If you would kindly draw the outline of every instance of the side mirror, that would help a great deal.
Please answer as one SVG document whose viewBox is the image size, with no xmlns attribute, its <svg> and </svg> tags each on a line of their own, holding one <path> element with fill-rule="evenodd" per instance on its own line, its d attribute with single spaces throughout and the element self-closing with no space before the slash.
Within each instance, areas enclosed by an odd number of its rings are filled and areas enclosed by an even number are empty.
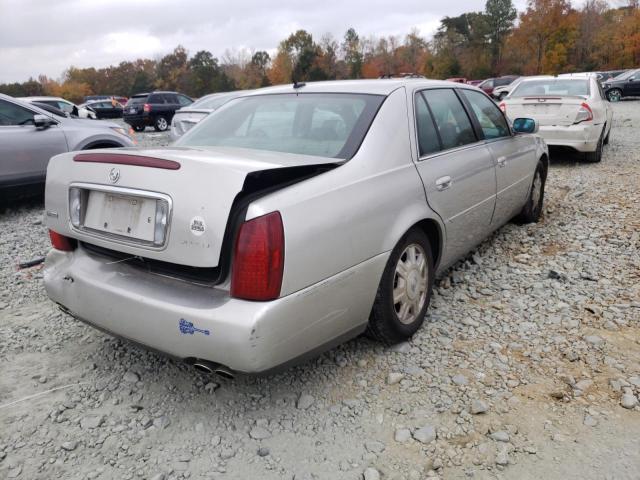
<svg viewBox="0 0 640 480">
<path fill-rule="evenodd" d="M 513 122 L 513 129 L 515 133 L 522 133 L 533 134 L 538 132 L 539 128 L 539 124 L 535 119 L 529 118 L 516 118 Z"/>
<path fill-rule="evenodd" d="M 39 114 L 35 114 L 33 118 L 34 124 L 36 128 L 40 129 L 44 129 L 49 128 L 52 124 L 53 126 L 56 122 L 48 116 Z"/>
</svg>

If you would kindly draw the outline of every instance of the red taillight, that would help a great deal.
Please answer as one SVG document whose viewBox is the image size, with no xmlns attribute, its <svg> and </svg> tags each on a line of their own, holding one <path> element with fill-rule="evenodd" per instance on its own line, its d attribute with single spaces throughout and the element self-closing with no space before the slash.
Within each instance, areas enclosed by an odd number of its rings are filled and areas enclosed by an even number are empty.
<svg viewBox="0 0 640 480">
<path fill-rule="evenodd" d="M 62 235 L 52 230 L 49 230 L 49 234 L 52 245 L 54 249 L 62 251 L 72 251 L 76 249 L 77 244 L 76 240 Z"/>
<path fill-rule="evenodd" d="M 588 104 L 583 102 L 581 104 L 574 123 L 580 123 L 585 121 L 589 121 L 593 120 L 593 112 L 591 108 L 590 108 Z"/>
<path fill-rule="evenodd" d="M 234 256 L 232 267 L 231 296 L 241 299 L 263 301 L 279 298 L 282 281 L 284 262 L 284 234 L 282 221 L 279 211 L 265 215 L 245 222 L 241 227 L 236 240 Z"/>
<path fill-rule="evenodd" d="M 500 110 L 505 114 L 506 114 L 506 104 L 503 102 L 502 101 L 499 105 Z"/>
<path fill-rule="evenodd" d="M 151 105 L 145 103 L 143 107 L 144 112 L 150 112 L 151 110 Z"/>
</svg>

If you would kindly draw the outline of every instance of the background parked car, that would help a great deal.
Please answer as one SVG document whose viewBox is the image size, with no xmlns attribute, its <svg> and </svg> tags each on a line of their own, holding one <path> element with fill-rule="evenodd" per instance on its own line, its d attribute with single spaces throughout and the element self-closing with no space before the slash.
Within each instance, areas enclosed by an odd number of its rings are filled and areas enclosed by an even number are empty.
<svg viewBox="0 0 640 480">
<path fill-rule="evenodd" d="M 618 101 L 622 98 L 632 96 L 640 96 L 640 69 L 628 71 L 604 82 L 603 88 L 608 99 L 613 102 Z"/>
<path fill-rule="evenodd" d="M 446 81 L 450 81 L 450 82 L 466 84 L 467 83 L 467 79 L 462 77 L 454 77 L 446 79 Z"/>
<path fill-rule="evenodd" d="M 125 107 L 123 117 L 125 122 L 132 126 L 135 131 L 142 131 L 148 126 L 153 126 L 156 131 L 164 131 L 168 129 L 176 110 L 192 104 L 193 100 L 188 96 L 175 92 L 156 91 L 156 92 L 137 94 L 132 96 L 127 103 Z"/>
<path fill-rule="evenodd" d="M 250 90 L 239 91 L 211 94 L 203 97 L 199 99 L 192 104 L 177 111 L 174 116 L 171 123 L 170 137 L 172 141 L 176 140 L 197 123 L 209 114 L 229 101 L 242 95 L 249 92 Z"/>
<path fill-rule="evenodd" d="M 569 147 L 584 153 L 585 161 L 600 162 L 603 145 L 607 144 L 612 123 L 612 109 L 594 74 L 581 76 L 575 75 L 552 77 L 554 76 L 527 78 L 523 79 L 500 104 L 500 108 L 512 119 L 519 117 L 531 117 L 539 122 L 539 135 L 543 137 L 549 146 L 558 146 Z"/>
<path fill-rule="evenodd" d="M 518 78 L 518 76 L 511 75 L 495 78 L 490 78 L 485 80 L 476 86 L 484 91 L 489 95 L 493 97 L 493 90 L 497 87 L 508 85 Z"/>
<path fill-rule="evenodd" d="M 478 86 L 484 80 L 468 80 L 466 83 L 469 85 L 476 86 Z"/>
<path fill-rule="evenodd" d="M 133 146 L 133 142 L 122 127 L 112 123 L 102 122 L 94 122 L 57 115 L 40 108 L 32 103 L 24 102 L 0 93 L 0 169 L 0 187 L 10 187 L 44 182 L 48 162 L 52 156 L 68 151 Z"/>
<path fill-rule="evenodd" d="M 124 108 L 121 104 L 114 100 L 101 100 L 97 101 L 92 101 L 81 105 L 81 107 L 86 108 L 94 112 L 98 119 L 113 118 L 122 118 Z"/>
<path fill-rule="evenodd" d="M 51 106 L 68 113 L 72 116 L 80 118 L 88 118 L 95 119 L 96 117 L 95 113 L 87 109 L 77 105 L 69 101 L 59 97 L 39 96 L 34 96 L 30 97 L 22 97 L 21 100 L 31 103 L 36 102 L 41 103 L 45 103 Z"/>
</svg>

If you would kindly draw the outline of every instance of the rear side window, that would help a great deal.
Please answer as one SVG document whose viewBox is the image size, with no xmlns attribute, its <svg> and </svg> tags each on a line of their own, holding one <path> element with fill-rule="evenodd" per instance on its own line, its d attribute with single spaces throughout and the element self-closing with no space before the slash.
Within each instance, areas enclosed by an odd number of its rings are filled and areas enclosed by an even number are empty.
<svg viewBox="0 0 640 480">
<path fill-rule="evenodd" d="M 423 94 L 429 106 L 440 137 L 443 149 L 448 149 L 457 147 L 476 142 L 477 140 L 469 118 L 462 104 L 455 93 L 452 89 L 436 89 L 432 90 L 425 90 Z"/>
<path fill-rule="evenodd" d="M 590 96 L 589 79 L 558 79 L 552 78 L 550 79 L 531 80 L 521 82 L 514 90 L 511 94 L 511 98 L 533 96 L 575 96 L 586 97 Z"/>
<path fill-rule="evenodd" d="M 351 158 L 357 151 L 380 105 L 385 97 L 377 95 L 313 93 L 307 94 L 291 94 L 254 95 L 233 100 L 211 114 L 175 143 L 181 146 L 215 146 L 234 147 L 345 159 Z"/>
<path fill-rule="evenodd" d="M 462 92 L 467 99 L 474 113 L 477 118 L 484 135 L 485 139 L 492 139 L 510 136 L 510 132 L 506 121 L 496 104 L 485 95 L 477 91 L 464 89 Z"/>
<path fill-rule="evenodd" d="M 418 135 L 419 152 L 421 156 L 436 152 L 440 150 L 440 143 L 434 122 L 428 107 L 421 93 L 416 94 L 416 115 Z"/>
<path fill-rule="evenodd" d="M 148 96 L 142 96 L 138 97 L 131 97 L 127 103 L 129 105 L 142 104 L 147 102 Z"/>
<path fill-rule="evenodd" d="M 153 94 L 148 96 L 147 103 L 154 104 L 164 104 L 168 103 L 164 95 L 160 94 Z"/>
<path fill-rule="evenodd" d="M 34 115 L 30 110 L 6 101 L 0 99 L 0 126 L 17 126 L 30 124 L 34 124 L 33 115 Z"/>
</svg>

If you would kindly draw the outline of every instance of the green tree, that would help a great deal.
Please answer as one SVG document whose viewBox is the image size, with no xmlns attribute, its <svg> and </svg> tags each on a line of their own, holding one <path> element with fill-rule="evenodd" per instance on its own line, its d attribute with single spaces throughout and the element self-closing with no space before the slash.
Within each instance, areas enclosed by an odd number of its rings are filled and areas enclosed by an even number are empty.
<svg viewBox="0 0 640 480">
<path fill-rule="evenodd" d="M 497 76 L 503 47 L 506 38 L 513 28 L 517 15 L 517 11 L 513 5 L 511 0 L 487 0 L 485 7 L 485 11 L 484 16 L 488 32 L 489 48 L 490 49 L 492 73 Z"/>
<path fill-rule="evenodd" d="M 344 56 L 344 60 L 347 66 L 349 78 L 361 78 L 364 59 L 361 42 L 359 37 L 354 28 L 349 28 L 345 33 L 343 42 L 341 48 Z"/>
</svg>

